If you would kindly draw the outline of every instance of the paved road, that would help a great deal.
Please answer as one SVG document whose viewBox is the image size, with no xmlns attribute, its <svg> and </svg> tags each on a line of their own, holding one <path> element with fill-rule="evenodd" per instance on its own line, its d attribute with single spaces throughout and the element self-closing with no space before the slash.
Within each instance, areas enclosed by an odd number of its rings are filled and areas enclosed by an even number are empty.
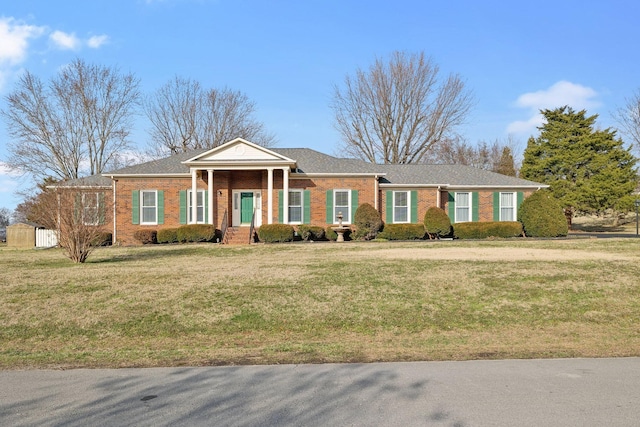
<svg viewBox="0 0 640 427">
<path fill-rule="evenodd" d="M 0 371 L 0 424 L 6 426 L 354 426 L 640 426 L 640 358 L 621 358 L 617 359 L 583 359 L 347 364 L 98 370 L 40 371 Z"/>
</svg>

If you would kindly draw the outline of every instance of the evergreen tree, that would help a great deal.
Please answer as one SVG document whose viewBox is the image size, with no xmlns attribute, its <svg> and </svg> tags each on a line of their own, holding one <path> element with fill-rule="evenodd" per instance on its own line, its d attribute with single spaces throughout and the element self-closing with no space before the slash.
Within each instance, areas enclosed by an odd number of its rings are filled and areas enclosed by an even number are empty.
<svg viewBox="0 0 640 427">
<path fill-rule="evenodd" d="M 583 212 L 600 214 L 609 209 L 624 211 L 632 207 L 632 194 L 637 185 L 636 159 L 623 146 L 623 141 L 616 137 L 616 132 L 610 129 L 595 130 L 594 125 L 598 115 L 586 116 L 585 109 L 577 112 L 567 106 L 551 110 L 542 110 L 546 123 L 539 127 L 540 135 L 536 138 L 531 137 L 528 141 L 520 174 L 522 178 L 549 184 L 552 194 L 560 201 L 570 226 L 574 213 Z"/>
<path fill-rule="evenodd" d="M 516 176 L 516 172 L 514 160 L 510 147 L 504 147 L 499 161 L 494 170 L 494 172 L 509 176 Z"/>
</svg>

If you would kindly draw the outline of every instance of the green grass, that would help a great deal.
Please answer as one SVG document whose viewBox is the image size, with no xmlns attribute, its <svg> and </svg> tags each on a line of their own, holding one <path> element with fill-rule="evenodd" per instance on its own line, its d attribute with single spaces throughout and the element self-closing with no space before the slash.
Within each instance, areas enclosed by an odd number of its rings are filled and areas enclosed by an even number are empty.
<svg viewBox="0 0 640 427">
<path fill-rule="evenodd" d="M 235 247 L 201 244 L 97 249 L 85 265 L 74 265 L 58 250 L 37 251 L 0 248 L 0 368 L 161 366 L 186 365 L 468 359 L 514 357 L 597 357 L 640 356 L 640 239 L 615 239 L 523 240 L 519 239 L 476 242 L 417 242 L 319 243 Z"/>
</svg>

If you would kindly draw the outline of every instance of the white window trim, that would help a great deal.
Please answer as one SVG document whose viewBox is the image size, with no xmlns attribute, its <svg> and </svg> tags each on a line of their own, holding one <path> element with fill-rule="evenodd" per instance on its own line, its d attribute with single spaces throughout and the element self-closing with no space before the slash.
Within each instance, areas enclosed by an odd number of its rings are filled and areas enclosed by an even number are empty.
<svg viewBox="0 0 640 427">
<path fill-rule="evenodd" d="M 289 198 L 288 196 L 289 205 L 287 209 L 289 210 L 288 214 L 289 224 L 300 225 L 298 224 L 303 224 L 304 220 L 304 193 L 302 189 L 289 189 Z M 290 209 L 293 207 L 297 208 L 299 207 L 300 211 L 300 221 L 291 221 L 291 214 Z M 291 193 L 300 193 L 300 205 L 293 205 L 291 203 L 292 198 L 291 197 Z"/>
<path fill-rule="evenodd" d="M 191 216 L 192 218 L 192 191 L 190 188 L 187 192 L 187 201 L 188 217 L 187 224 L 202 224 L 206 223 L 205 212 L 206 211 L 205 206 L 206 202 L 205 201 L 205 190 L 200 189 L 195 192 L 198 194 L 202 194 L 202 221 L 193 222 Z M 197 202 L 197 195 L 196 197 L 196 204 Z M 198 204 L 197 210 L 200 206 Z"/>
<path fill-rule="evenodd" d="M 333 206 L 334 224 L 338 224 L 337 216 L 336 207 L 337 209 L 336 202 L 337 198 L 336 197 L 336 192 L 346 192 L 348 197 L 347 212 L 341 211 L 343 216 L 342 223 L 346 225 L 351 225 L 352 194 L 352 190 L 348 189 L 333 189 Z"/>
<path fill-rule="evenodd" d="M 158 225 L 158 190 L 140 190 L 140 225 Z M 152 206 L 144 206 L 144 193 L 155 193 L 155 203 L 153 207 L 155 208 L 155 220 L 151 222 L 144 222 L 144 208 Z"/>
<path fill-rule="evenodd" d="M 472 222 L 473 214 L 472 210 L 473 208 L 472 196 L 472 192 L 467 192 L 464 191 L 460 192 L 456 192 L 454 198 L 455 196 L 455 222 L 457 223 L 468 222 Z M 468 218 L 463 221 L 458 219 L 458 207 L 464 207 L 468 208 Z M 464 206 L 460 206 L 457 198 L 459 194 L 468 194 L 468 205 Z"/>
<path fill-rule="evenodd" d="M 89 193 L 82 193 L 82 199 L 81 197 L 82 205 L 82 219 L 84 225 L 92 226 L 96 226 L 100 224 L 100 198 L 99 193 L 95 192 Z M 88 195 L 95 196 L 95 205 L 90 208 L 95 208 L 95 214 L 92 222 L 87 220 L 86 209 L 89 208 L 87 204 L 86 196 Z"/>
<path fill-rule="evenodd" d="M 502 213 L 502 207 L 503 209 L 502 200 L 502 195 L 505 194 L 510 194 L 512 195 L 513 205 L 508 207 L 513 208 L 513 218 L 508 221 L 515 221 L 516 221 L 517 217 L 517 192 L 500 192 L 499 207 L 499 215 L 500 221 L 507 221 L 503 218 Z"/>
<path fill-rule="evenodd" d="M 396 224 L 411 223 L 412 218 L 411 217 L 411 191 L 403 190 L 399 190 L 397 191 L 393 191 L 393 198 L 392 202 L 393 212 L 393 223 Z M 405 207 L 407 211 L 407 221 L 398 221 L 396 218 L 396 207 L 401 207 L 396 205 L 396 193 L 405 193 L 407 197 L 407 204 Z"/>
</svg>

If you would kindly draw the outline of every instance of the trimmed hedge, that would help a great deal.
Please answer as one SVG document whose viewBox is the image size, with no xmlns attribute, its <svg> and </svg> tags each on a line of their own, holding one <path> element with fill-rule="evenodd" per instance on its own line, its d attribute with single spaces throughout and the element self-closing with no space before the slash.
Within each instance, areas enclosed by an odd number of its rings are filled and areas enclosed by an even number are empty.
<svg viewBox="0 0 640 427">
<path fill-rule="evenodd" d="M 165 228 L 167 229 L 162 229 L 158 231 L 157 236 L 157 242 L 160 243 L 178 243 L 177 230 L 176 228 Z"/>
<path fill-rule="evenodd" d="M 423 224 L 386 224 L 383 229 L 378 235 L 379 238 L 389 240 L 417 240 L 424 239 L 426 234 Z"/>
<path fill-rule="evenodd" d="M 355 237 L 357 239 L 361 239 L 368 240 L 375 239 L 378 233 L 382 229 L 383 223 L 380 214 L 373 206 L 367 203 L 362 204 L 356 209 L 354 217 L 354 225 L 356 226 Z"/>
<path fill-rule="evenodd" d="M 565 237 L 568 233 L 568 224 L 562 208 L 560 204 L 553 196 L 549 190 L 544 189 L 535 192 L 524 200 L 518 210 L 518 220 L 522 223 L 526 236 L 533 237 Z"/>
<path fill-rule="evenodd" d="M 325 232 L 325 236 L 328 240 L 332 241 L 336 241 L 337 239 L 337 234 L 333 229 L 334 226 L 331 225 L 326 227 Z M 352 232 L 350 229 L 344 232 L 343 236 L 345 240 L 351 240 L 351 236 Z"/>
<path fill-rule="evenodd" d="M 210 242 L 215 241 L 216 237 L 220 237 L 220 232 L 213 225 L 205 224 L 188 224 L 180 227 L 176 229 L 176 237 L 178 242 Z"/>
<path fill-rule="evenodd" d="M 436 207 L 430 207 L 426 212 L 424 218 L 424 227 L 430 239 L 448 236 L 452 234 L 452 227 L 451 222 L 447 214 L 443 209 Z"/>
<path fill-rule="evenodd" d="M 157 243 L 157 231 L 149 229 L 139 229 L 134 232 L 134 238 L 138 241 L 143 244 L 152 244 Z"/>
<path fill-rule="evenodd" d="M 266 224 L 259 227 L 258 232 L 258 236 L 261 242 L 269 243 L 288 242 L 293 241 L 294 235 L 294 228 L 287 224 Z"/>
<path fill-rule="evenodd" d="M 523 236 L 523 232 L 522 223 L 515 221 L 503 221 L 499 222 L 468 222 L 458 223 L 454 225 L 454 236 L 461 239 L 483 239 L 492 237 L 497 238 L 506 238 L 519 237 Z"/>
<path fill-rule="evenodd" d="M 325 231 L 322 227 L 318 226 L 311 226 L 303 224 L 297 226 L 298 233 L 302 240 L 308 241 L 312 241 L 325 240 Z"/>
</svg>

